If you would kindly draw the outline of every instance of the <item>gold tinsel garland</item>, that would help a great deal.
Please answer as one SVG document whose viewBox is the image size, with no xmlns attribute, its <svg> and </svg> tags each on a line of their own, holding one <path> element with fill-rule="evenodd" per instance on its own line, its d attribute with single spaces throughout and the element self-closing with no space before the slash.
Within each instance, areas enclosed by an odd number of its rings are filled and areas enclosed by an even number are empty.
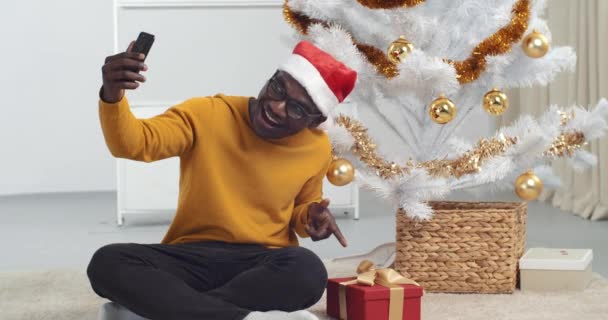
<svg viewBox="0 0 608 320">
<path fill-rule="evenodd" d="M 308 28 L 313 24 L 321 24 L 325 27 L 328 27 L 328 24 L 323 21 L 317 19 L 313 19 L 301 13 L 293 11 L 288 5 L 288 0 L 285 0 L 283 7 L 283 15 L 285 20 L 300 33 L 304 35 L 308 34 Z"/>
<path fill-rule="evenodd" d="M 520 40 L 527 28 L 530 10 L 530 0 L 519 0 L 515 4 L 512 10 L 512 15 L 511 22 L 491 36 L 487 38 L 477 45 L 466 60 L 460 61 L 455 61 L 444 58 L 444 61 L 453 65 L 456 71 L 458 80 L 461 84 L 469 83 L 477 79 L 486 67 L 486 60 L 487 56 L 499 55 L 509 52 L 514 43 Z M 351 35 L 352 42 L 367 59 L 374 66 L 376 70 L 387 78 L 393 78 L 399 74 L 397 65 L 390 61 L 384 51 L 377 48 L 371 45 L 360 43 Z M 285 0 L 283 11 L 285 20 L 295 28 L 300 33 L 306 35 L 311 24 L 319 23 L 328 28 L 329 23 L 316 19 L 312 19 L 301 13 L 294 12 L 288 5 L 288 0 Z M 365 1 L 370 3 L 375 2 L 379 3 L 382 1 Z"/>
<path fill-rule="evenodd" d="M 583 133 L 578 131 L 571 131 L 573 132 L 564 133 L 560 134 L 553 143 L 550 148 L 543 153 L 544 156 L 558 157 L 562 157 L 566 156 L 570 157 L 573 156 L 575 151 L 579 149 L 586 144 L 585 137 Z"/>
<path fill-rule="evenodd" d="M 561 120 L 561 124 L 562 126 L 566 125 L 569 121 L 575 117 L 575 114 L 573 109 L 570 113 L 560 110 L 559 110 L 557 111 L 560 116 Z"/>
<path fill-rule="evenodd" d="M 427 0 L 357 0 L 360 4 L 366 7 L 373 9 L 391 9 L 401 7 L 412 7 L 421 4 Z"/>
<path fill-rule="evenodd" d="M 386 179 L 400 175 L 404 173 L 409 173 L 410 168 L 410 164 L 405 167 L 398 166 L 396 163 L 387 162 L 378 155 L 376 151 L 376 146 L 367 133 L 367 129 L 359 122 L 345 115 L 341 115 L 335 119 L 338 124 L 346 129 L 351 135 L 354 138 L 355 142 L 351 148 L 352 153 L 356 156 L 379 176 Z"/>
<path fill-rule="evenodd" d="M 383 51 L 371 45 L 359 43 L 351 36 L 351 40 L 360 52 L 365 56 L 368 61 L 374 65 L 376 70 L 388 78 L 392 78 L 398 75 L 398 71 L 396 65 L 391 62 Z M 285 0 L 283 10 L 284 19 L 300 33 L 307 36 L 309 27 L 313 24 L 320 24 L 327 28 L 330 25 L 324 21 L 310 18 L 304 14 L 291 10 L 288 4 L 288 0 Z"/>
<path fill-rule="evenodd" d="M 477 45 L 473 50 L 469 58 L 463 61 L 458 61 L 444 60 L 453 65 L 456 70 L 458 79 L 461 84 L 472 82 L 477 79 L 486 68 L 487 56 L 495 56 L 504 54 L 510 51 L 513 44 L 522 38 L 528 26 L 529 15 L 530 11 L 530 4 L 529 0 L 521 0 L 516 2 L 512 10 L 512 16 L 510 24 L 502 28 L 497 32 Z"/>
<path fill-rule="evenodd" d="M 481 166 L 489 159 L 503 153 L 511 146 L 517 143 L 517 139 L 513 137 L 509 137 L 501 136 L 500 138 L 482 139 L 478 142 L 475 148 L 466 152 L 458 158 L 451 160 L 435 160 L 423 162 L 418 166 L 426 169 L 429 174 L 436 177 L 454 177 L 459 178 L 464 175 L 477 173 L 481 170 Z"/>
<path fill-rule="evenodd" d="M 337 124 L 343 127 L 351 134 L 355 142 L 351 148 L 352 153 L 377 174 L 384 179 L 388 179 L 408 173 L 414 168 L 424 168 L 431 176 L 447 178 L 452 177 L 459 178 L 467 174 L 473 174 L 479 172 L 486 161 L 491 158 L 505 153 L 507 149 L 517 143 L 517 137 L 509 137 L 502 135 L 497 138 L 481 139 L 474 148 L 455 159 L 432 160 L 414 164 L 411 159 L 403 166 L 384 160 L 377 154 L 376 146 L 367 133 L 367 129 L 358 121 L 341 114 L 336 120 Z M 544 152 L 543 156 L 559 157 L 570 156 L 585 144 L 585 138 L 583 132 L 574 131 L 561 134 L 554 142 L 549 149 Z"/>
<path fill-rule="evenodd" d="M 570 157 L 573 156 L 575 151 L 587 144 L 583 132 L 571 130 L 569 132 L 560 134 L 555 140 L 549 149 L 544 152 L 543 155 L 549 157 L 562 157 L 566 156 Z M 561 125 L 564 126 L 575 117 L 574 109 L 569 112 L 558 110 L 558 114 L 560 115 Z"/>
</svg>

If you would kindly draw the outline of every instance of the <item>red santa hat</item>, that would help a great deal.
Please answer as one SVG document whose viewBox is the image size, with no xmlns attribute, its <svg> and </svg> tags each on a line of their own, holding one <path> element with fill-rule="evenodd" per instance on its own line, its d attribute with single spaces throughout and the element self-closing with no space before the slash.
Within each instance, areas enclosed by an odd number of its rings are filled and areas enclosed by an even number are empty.
<svg viewBox="0 0 608 320">
<path fill-rule="evenodd" d="M 320 111 L 329 118 L 333 109 L 347 97 L 354 88 L 357 77 L 357 73 L 329 54 L 307 41 L 301 41 L 295 47 L 292 54 L 285 63 L 279 66 L 279 70 L 282 70 L 288 73 L 304 87 Z"/>
</svg>

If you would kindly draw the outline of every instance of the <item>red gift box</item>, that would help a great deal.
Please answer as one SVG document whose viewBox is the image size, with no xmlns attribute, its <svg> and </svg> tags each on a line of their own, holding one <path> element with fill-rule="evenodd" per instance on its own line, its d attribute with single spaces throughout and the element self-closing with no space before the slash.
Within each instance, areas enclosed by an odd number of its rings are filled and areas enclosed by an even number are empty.
<svg viewBox="0 0 608 320">
<path fill-rule="evenodd" d="M 347 316 L 348 320 L 389 320 L 389 308 L 390 288 L 377 284 L 372 286 L 353 284 L 346 286 L 347 312 Z M 403 320 L 420 320 L 421 316 L 421 298 L 423 294 L 423 288 L 412 284 L 398 285 L 404 289 L 403 314 Z M 327 286 L 327 314 L 333 318 L 340 319 L 340 312 L 339 293 L 340 283 L 349 281 L 356 278 L 343 278 L 329 279 Z"/>
</svg>

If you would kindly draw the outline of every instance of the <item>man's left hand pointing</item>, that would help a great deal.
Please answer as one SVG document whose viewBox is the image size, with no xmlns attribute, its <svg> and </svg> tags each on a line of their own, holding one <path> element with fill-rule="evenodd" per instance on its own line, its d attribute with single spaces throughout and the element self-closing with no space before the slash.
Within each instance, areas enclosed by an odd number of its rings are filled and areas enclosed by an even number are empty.
<svg viewBox="0 0 608 320">
<path fill-rule="evenodd" d="M 334 217 L 331 213 L 328 208 L 330 201 L 329 199 L 325 199 L 320 203 L 312 203 L 308 209 L 308 223 L 306 226 L 306 230 L 313 241 L 325 240 L 333 234 L 344 248 L 347 246 L 347 242 L 335 221 Z"/>
</svg>

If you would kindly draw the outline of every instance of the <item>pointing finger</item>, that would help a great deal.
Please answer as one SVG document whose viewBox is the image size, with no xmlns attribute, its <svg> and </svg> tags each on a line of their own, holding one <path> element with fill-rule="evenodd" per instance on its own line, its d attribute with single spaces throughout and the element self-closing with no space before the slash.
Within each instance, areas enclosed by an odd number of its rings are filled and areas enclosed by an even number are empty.
<svg viewBox="0 0 608 320">
<path fill-rule="evenodd" d="M 348 245 L 347 241 L 341 232 L 341 231 L 337 225 L 334 225 L 333 232 L 334 235 L 343 247 L 347 247 Z"/>
</svg>

